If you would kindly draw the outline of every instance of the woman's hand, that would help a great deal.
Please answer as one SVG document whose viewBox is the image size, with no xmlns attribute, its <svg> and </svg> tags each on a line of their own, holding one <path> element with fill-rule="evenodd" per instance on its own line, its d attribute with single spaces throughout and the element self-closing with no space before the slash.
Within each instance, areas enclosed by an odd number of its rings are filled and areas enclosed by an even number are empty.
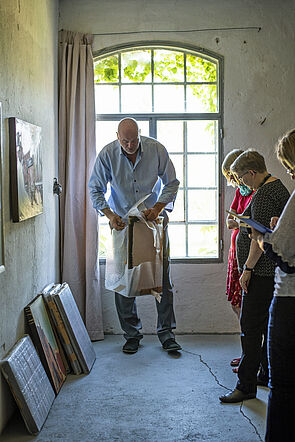
<svg viewBox="0 0 295 442">
<path fill-rule="evenodd" d="M 258 245 L 263 252 L 264 250 L 263 244 L 264 238 L 264 236 L 258 231 L 252 227 L 251 228 L 251 234 L 248 235 L 250 239 L 252 239 L 258 243 Z"/>
<path fill-rule="evenodd" d="M 273 231 L 276 226 L 279 218 L 280 217 L 272 217 L 270 223 L 270 227 Z"/>
<path fill-rule="evenodd" d="M 239 227 L 239 223 L 235 220 L 232 218 L 228 218 L 227 221 L 227 228 L 231 230 L 232 229 L 238 229 Z"/>
<path fill-rule="evenodd" d="M 240 284 L 242 289 L 247 293 L 248 286 L 251 278 L 251 271 L 244 270 L 241 275 L 239 279 Z"/>
</svg>

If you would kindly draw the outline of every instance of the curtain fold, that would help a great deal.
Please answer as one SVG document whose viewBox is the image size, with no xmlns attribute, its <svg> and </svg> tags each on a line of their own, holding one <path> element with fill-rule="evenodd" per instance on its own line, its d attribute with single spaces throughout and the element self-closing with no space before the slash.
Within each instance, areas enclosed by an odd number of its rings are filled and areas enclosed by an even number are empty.
<svg viewBox="0 0 295 442">
<path fill-rule="evenodd" d="M 98 242 L 98 232 L 97 215 L 91 204 L 88 191 L 88 181 L 96 158 L 95 132 L 94 78 L 92 48 L 93 36 L 69 31 L 59 31 L 59 180 L 63 189 L 60 199 L 60 254 L 61 280 L 68 282 L 76 301 L 91 339 L 96 340 L 104 339 L 103 331 L 102 308 L 99 279 Z"/>
</svg>

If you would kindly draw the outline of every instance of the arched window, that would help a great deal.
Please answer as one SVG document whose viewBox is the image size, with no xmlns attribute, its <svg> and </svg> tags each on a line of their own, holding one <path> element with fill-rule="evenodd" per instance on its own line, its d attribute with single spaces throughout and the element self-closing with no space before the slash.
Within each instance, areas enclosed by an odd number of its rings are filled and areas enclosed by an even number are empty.
<svg viewBox="0 0 295 442">
<path fill-rule="evenodd" d="M 221 251 L 220 226 L 219 182 L 220 148 L 222 131 L 221 58 L 200 50 L 171 46 L 166 43 L 123 48 L 97 54 L 94 64 L 95 78 L 95 91 L 97 122 L 97 151 L 115 138 L 118 121 L 126 116 L 131 116 L 137 119 L 142 134 L 156 138 L 166 147 L 175 166 L 180 185 L 175 207 L 170 216 L 169 230 L 171 258 L 183 261 L 219 260 Z M 100 219 L 101 247 L 102 256 L 106 247 L 105 238 L 106 220 Z"/>
</svg>

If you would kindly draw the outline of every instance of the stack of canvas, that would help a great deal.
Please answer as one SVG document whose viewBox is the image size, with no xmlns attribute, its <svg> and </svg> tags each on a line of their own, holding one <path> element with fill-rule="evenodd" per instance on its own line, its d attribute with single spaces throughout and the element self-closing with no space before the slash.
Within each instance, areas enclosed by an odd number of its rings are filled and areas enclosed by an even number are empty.
<svg viewBox="0 0 295 442">
<path fill-rule="evenodd" d="M 61 340 L 73 370 L 75 374 L 85 373 L 89 373 L 95 361 L 96 357 L 91 341 L 69 286 L 66 282 L 61 285 L 59 284 L 53 287 L 51 290 L 46 288 L 43 293 L 47 303 Z"/>
</svg>

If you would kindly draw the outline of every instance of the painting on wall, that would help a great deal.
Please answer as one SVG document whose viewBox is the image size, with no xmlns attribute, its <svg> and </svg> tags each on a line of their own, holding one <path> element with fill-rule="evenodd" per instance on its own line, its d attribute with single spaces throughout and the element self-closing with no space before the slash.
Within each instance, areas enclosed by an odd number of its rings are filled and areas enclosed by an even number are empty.
<svg viewBox="0 0 295 442">
<path fill-rule="evenodd" d="M 11 187 L 11 196 L 12 218 L 14 222 L 22 221 L 40 214 L 43 212 L 43 191 L 42 168 L 41 145 L 41 128 L 35 125 L 13 117 L 9 121 L 10 149 L 10 165 Z"/>
<path fill-rule="evenodd" d="M 2 178 L 2 104 L 0 101 L 0 273 L 5 270 L 4 269 L 4 244 L 3 223 L 3 195 L 2 191 L 3 187 Z"/>
</svg>

